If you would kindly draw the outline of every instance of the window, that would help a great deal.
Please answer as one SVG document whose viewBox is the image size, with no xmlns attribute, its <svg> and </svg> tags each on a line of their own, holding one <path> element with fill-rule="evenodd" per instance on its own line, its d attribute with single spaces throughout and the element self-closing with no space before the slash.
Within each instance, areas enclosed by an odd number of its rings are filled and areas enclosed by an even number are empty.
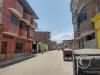
<svg viewBox="0 0 100 75">
<path fill-rule="evenodd" d="M 89 41 L 95 39 L 95 33 L 90 34 L 92 35 L 87 35 L 85 39 L 87 40 L 85 41 Z"/>
<path fill-rule="evenodd" d="M 81 23 L 85 20 L 87 19 L 87 15 L 86 6 L 85 6 L 81 9 L 77 22 L 78 27 L 80 26 L 80 22 Z"/>
<path fill-rule="evenodd" d="M 11 14 L 10 18 L 10 22 L 13 24 L 18 26 L 19 24 L 19 18 L 17 17 L 13 14 Z"/>
<path fill-rule="evenodd" d="M 35 30 L 32 28 L 30 28 L 30 33 L 33 33 L 34 35 Z"/>
<path fill-rule="evenodd" d="M 20 26 L 18 26 L 22 29 L 28 30 L 27 29 L 27 25 L 24 21 L 20 21 Z"/>
<path fill-rule="evenodd" d="M 7 49 L 7 42 L 5 41 L 3 41 L 2 44 L 1 54 L 5 54 Z"/>
<path fill-rule="evenodd" d="M 22 43 L 16 43 L 16 51 L 14 52 L 18 53 L 22 53 L 24 48 L 24 44 Z"/>
</svg>

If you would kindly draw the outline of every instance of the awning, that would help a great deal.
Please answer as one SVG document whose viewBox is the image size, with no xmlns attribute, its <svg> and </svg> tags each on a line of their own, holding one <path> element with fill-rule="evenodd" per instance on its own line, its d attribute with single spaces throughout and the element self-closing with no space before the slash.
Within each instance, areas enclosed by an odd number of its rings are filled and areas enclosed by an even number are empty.
<svg viewBox="0 0 100 75">
<path fill-rule="evenodd" d="M 4 34 L 16 37 L 17 37 L 19 36 L 15 34 L 10 32 L 1 32 Z"/>
<path fill-rule="evenodd" d="M 33 18 L 34 19 L 40 19 L 38 17 L 30 5 L 27 1 L 28 0 L 18 0 L 21 5 L 22 5 L 25 10 L 27 10 L 27 11 Z"/>
<path fill-rule="evenodd" d="M 9 32 L 2 32 L 3 34 L 15 37 L 19 38 L 30 41 L 34 41 L 34 40 L 26 38 L 27 37 L 23 37 L 13 33 Z"/>
<path fill-rule="evenodd" d="M 83 33 L 80 35 L 80 38 L 91 34 L 95 32 L 96 31 L 87 31 Z"/>
<path fill-rule="evenodd" d="M 27 25 L 35 29 L 37 28 L 35 25 L 31 24 L 30 23 L 28 20 L 21 18 L 19 19 L 23 21 L 26 23 L 27 23 Z"/>
<path fill-rule="evenodd" d="M 27 23 L 28 26 L 30 23 L 30 22 L 25 19 L 21 18 L 19 19 L 23 21 L 26 23 Z"/>
<path fill-rule="evenodd" d="M 33 29 L 37 29 L 36 28 L 34 25 L 30 24 L 30 28 L 31 26 Z"/>
<path fill-rule="evenodd" d="M 7 8 L 10 10 L 14 13 L 19 17 L 22 17 L 22 14 L 20 12 L 13 8 Z"/>
<path fill-rule="evenodd" d="M 28 41 L 32 41 L 33 42 L 35 40 L 29 39 L 28 40 Z"/>
</svg>

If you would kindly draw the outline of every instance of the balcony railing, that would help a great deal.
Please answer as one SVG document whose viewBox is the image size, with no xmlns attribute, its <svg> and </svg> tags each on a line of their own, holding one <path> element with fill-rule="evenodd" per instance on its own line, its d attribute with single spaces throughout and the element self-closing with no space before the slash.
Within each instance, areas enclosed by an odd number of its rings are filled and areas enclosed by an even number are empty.
<svg viewBox="0 0 100 75">
<path fill-rule="evenodd" d="M 33 20 L 32 26 L 33 26 L 36 30 L 38 26 L 36 22 Z"/>
<path fill-rule="evenodd" d="M 21 36 L 27 38 L 27 30 L 23 29 L 19 29 L 19 36 Z"/>
</svg>

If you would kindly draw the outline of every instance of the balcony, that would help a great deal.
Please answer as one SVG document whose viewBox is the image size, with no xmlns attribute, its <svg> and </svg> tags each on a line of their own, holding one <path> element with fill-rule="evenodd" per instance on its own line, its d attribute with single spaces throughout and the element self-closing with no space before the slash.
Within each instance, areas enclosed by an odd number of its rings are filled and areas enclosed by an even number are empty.
<svg viewBox="0 0 100 75">
<path fill-rule="evenodd" d="M 33 21 L 32 19 L 31 24 L 30 26 L 35 29 L 37 29 L 38 25 L 34 19 Z"/>
<path fill-rule="evenodd" d="M 3 34 L 13 36 L 18 37 L 19 33 L 19 29 L 18 26 L 17 26 L 10 24 L 10 26 L 3 25 L 3 33 L 2 31 Z"/>
<path fill-rule="evenodd" d="M 30 23 L 31 21 L 31 17 L 28 13 L 24 11 L 23 14 L 23 19 Z"/>
<path fill-rule="evenodd" d="M 27 38 L 27 31 L 23 29 L 19 29 L 19 36 Z"/>
<path fill-rule="evenodd" d="M 20 24 L 19 29 L 20 27 L 19 32 L 19 36 L 21 36 L 27 38 L 27 25 L 24 21 L 20 21 Z"/>
<path fill-rule="evenodd" d="M 17 9 L 13 8 L 8 8 L 8 10 L 12 11 L 14 13 L 19 17 L 22 17 L 22 15 Z"/>
<path fill-rule="evenodd" d="M 93 31 L 94 29 L 91 21 L 89 20 L 85 20 L 84 22 L 80 24 L 80 32 L 81 34 L 86 32 L 89 31 Z"/>
<path fill-rule="evenodd" d="M 31 40 L 35 39 L 35 30 L 33 30 L 33 29 L 29 27 L 28 30 L 28 34 L 27 35 L 28 39 L 32 39 Z"/>
</svg>

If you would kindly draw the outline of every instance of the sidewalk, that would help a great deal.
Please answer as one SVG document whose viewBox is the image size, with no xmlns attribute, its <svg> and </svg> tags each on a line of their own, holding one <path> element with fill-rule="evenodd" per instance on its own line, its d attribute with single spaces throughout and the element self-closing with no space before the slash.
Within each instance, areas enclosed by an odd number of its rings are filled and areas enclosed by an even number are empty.
<svg viewBox="0 0 100 75">
<path fill-rule="evenodd" d="M 40 53 L 28 56 L 19 56 L 11 60 L 7 60 L 2 62 L 0 62 L 0 68 L 4 68 L 10 65 L 15 64 L 22 61 L 29 59 L 33 57 L 42 55 L 48 52 L 43 52 L 45 53 Z"/>
<path fill-rule="evenodd" d="M 35 56 L 33 55 L 29 56 L 19 56 L 11 60 L 5 60 L 7 61 L 0 62 L 0 68 L 3 68 L 16 63 L 29 59 Z"/>
</svg>

